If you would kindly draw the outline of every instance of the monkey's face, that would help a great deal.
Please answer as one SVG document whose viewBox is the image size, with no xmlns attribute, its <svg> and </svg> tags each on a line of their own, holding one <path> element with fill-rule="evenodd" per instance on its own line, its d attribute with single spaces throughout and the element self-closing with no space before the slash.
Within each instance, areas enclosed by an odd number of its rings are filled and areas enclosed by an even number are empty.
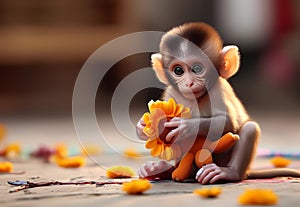
<svg viewBox="0 0 300 207">
<path fill-rule="evenodd" d="M 213 79 L 210 66 L 206 61 L 198 58 L 195 58 L 182 61 L 175 60 L 171 62 L 169 68 L 169 72 L 173 78 L 181 94 L 186 98 L 191 100 L 200 98 L 202 96 L 206 93 Z"/>
</svg>

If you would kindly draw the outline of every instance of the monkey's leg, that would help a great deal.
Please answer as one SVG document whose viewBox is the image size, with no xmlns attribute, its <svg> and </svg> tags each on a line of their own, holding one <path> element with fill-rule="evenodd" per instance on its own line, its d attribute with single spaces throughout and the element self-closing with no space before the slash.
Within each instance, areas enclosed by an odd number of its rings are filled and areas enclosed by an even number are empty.
<svg viewBox="0 0 300 207">
<path fill-rule="evenodd" d="M 246 122 L 239 132 L 240 139 L 233 148 L 233 149 L 228 162 L 226 158 L 219 157 L 215 160 L 217 164 L 214 163 L 205 165 L 197 172 L 196 177 L 199 183 L 206 184 L 210 183 L 211 184 L 216 182 L 219 180 L 234 181 L 238 181 L 242 180 L 246 178 L 246 173 L 255 155 L 256 145 L 260 135 L 260 130 L 258 124 L 254 122 Z"/>
<path fill-rule="evenodd" d="M 249 168 L 251 163 L 253 160 L 255 156 L 257 144 L 258 140 L 260 136 L 260 128 L 259 126 L 256 122 L 250 121 L 244 124 L 239 133 L 240 138 L 239 140 L 234 147 L 228 166 L 230 170 L 231 175 L 226 175 L 229 177 L 225 180 L 242 180 L 246 178 L 246 173 Z"/>
<path fill-rule="evenodd" d="M 179 181 L 183 181 L 189 177 L 191 173 L 195 156 L 195 154 L 188 152 L 181 160 L 178 167 L 176 168 L 172 174 L 173 181 L 174 180 Z"/>
</svg>

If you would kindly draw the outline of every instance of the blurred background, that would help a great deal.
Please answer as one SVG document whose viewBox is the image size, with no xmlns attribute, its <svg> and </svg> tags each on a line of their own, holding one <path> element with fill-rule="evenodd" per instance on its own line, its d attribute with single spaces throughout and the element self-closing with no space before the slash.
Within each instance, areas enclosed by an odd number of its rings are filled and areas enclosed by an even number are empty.
<svg viewBox="0 0 300 207">
<path fill-rule="evenodd" d="M 104 44 L 122 35 L 134 32 L 145 31 L 166 31 L 174 26 L 193 21 L 204 21 L 215 27 L 220 33 L 223 38 L 225 45 L 234 44 L 240 46 L 241 56 L 241 68 L 238 74 L 230 80 L 238 95 L 251 113 L 259 117 L 264 116 L 280 120 L 282 115 L 289 115 L 298 123 L 299 108 L 300 64 L 300 1 L 294 0 L 223 0 L 182 0 L 178 1 L 168 0 L 161 1 L 157 0 L 76 0 L 28 0 L 24 1 L 16 0 L 0 0 L 0 121 L 4 123 L 7 119 L 18 118 L 44 117 L 71 117 L 73 88 L 79 71 L 87 59 L 93 52 Z M 115 64 L 113 68 L 108 72 L 99 87 L 99 92 L 96 105 L 100 115 L 105 112 L 110 114 L 110 101 L 111 95 L 115 88 L 122 79 L 132 72 L 144 67 L 150 67 L 150 54 L 144 53 L 128 57 Z M 137 116 L 141 116 L 148 100 L 159 98 L 161 91 L 157 89 L 142 90 L 133 100 L 133 106 L 140 110 Z M 153 73 L 153 77 L 146 77 L 157 81 Z"/>
</svg>

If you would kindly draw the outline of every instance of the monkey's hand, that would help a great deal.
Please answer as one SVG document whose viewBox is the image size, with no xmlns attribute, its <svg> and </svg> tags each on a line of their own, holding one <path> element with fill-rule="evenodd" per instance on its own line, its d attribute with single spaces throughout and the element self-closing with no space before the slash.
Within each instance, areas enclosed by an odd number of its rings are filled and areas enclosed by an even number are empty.
<svg viewBox="0 0 300 207">
<path fill-rule="evenodd" d="M 143 120 L 144 119 L 140 119 L 136 126 L 136 131 L 137 135 L 139 138 L 140 139 L 145 141 L 149 139 L 148 138 L 143 131 L 143 130 L 146 125 Z"/>
<path fill-rule="evenodd" d="M 228 167 L 220 167 L 213 163 L 212 164 L 208 164 L 199 169 L 195 177 L 198 182 L 202 184 L 212 184 L 220 180 L 235 181 L 239 181 L 243 179 L 241 175 L 240 177 L 237 172 L 235 170 Z"/>
<path fill-rule="evenodd" d="M 190 138 L 195 139 L 197 136 L 199 128 L 200 122 L 200 120 L 198 119 L 185 119 L 177 117 L 176 117 L 165 123 L 164 126 L 169 128 L 175 128 L 167 134 L 166 139 L 167 142 L 184 140 Z"/>
<path fill-rule="evenodd" d="M 138 174 L 140 178 L 153 179 L 157 178 L 162 179 L 172 179 L 172 172 L 174 171 L 175 167 L 165 161 L 160 161 L 156 162 L 152 161 L 148 161 L 148 162 L 140 166 L 138 170 Z"/>
</svg>

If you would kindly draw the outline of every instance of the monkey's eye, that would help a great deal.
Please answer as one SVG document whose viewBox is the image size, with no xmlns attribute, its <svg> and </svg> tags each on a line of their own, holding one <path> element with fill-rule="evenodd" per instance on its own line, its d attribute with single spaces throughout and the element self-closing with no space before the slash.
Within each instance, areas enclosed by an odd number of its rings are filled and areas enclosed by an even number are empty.
<svg viewBox="0 0 300 207">
<path fill-rule="evenodd" d="M 194 64 L 191 69 L 193 70 L 191 71 L 197 74 L 202 73 L 204 70 L 203 66 L 200 64 Z"/>
<path fill-rule="evenodd" d="M 179 65 L 176 65 L 173 69 L 174 74 L 178 76 L 181 76 L 184 72 L 183 68 Z"/>
</svg>

